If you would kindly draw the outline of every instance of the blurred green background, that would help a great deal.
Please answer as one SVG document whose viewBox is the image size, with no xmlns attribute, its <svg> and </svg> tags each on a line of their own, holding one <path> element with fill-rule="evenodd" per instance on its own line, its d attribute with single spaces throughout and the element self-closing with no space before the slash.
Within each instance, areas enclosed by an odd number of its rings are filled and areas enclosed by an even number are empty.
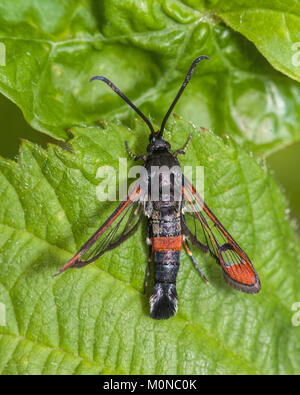
<svg viewBox="0 0 300 395">
<path fill-rule="evenodd" d="M 274 177 L 284 193 L 289 203 L 290 217 L 293 221 L 298 234 L 300 235 L 300 171 L 299 167 L 300 149 L 300 142 L 288 147 L 273 154 L 268 158 L 267 162 L 273 172 Z M 0 153 L 3 157 L 13 159 L 17 157 L 21 137 L 39 145 L 45 148 L 48 142 L 56 142 L 50 137 L 38 132 L 31 128 L 24 118 L 22 113 L 18 107 L 4 96 L 0 94 L 0 110 L 1 140 Z"/>
</svg>

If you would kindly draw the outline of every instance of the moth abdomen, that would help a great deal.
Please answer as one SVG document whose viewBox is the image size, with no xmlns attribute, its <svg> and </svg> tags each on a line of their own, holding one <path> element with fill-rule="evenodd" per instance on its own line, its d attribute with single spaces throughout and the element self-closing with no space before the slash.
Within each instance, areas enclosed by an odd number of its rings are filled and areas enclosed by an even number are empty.
<svg viewBox="0 0 300 395">
<path fill-rule="evenodd" d="M 178 305 L 177 295 L 175 283 L 159 283 L 159 282 L 155 284 L 152 294 L 150 298 L 150 317 L 157 319 L 167 319 L 176 314 Z"/>
</svg>

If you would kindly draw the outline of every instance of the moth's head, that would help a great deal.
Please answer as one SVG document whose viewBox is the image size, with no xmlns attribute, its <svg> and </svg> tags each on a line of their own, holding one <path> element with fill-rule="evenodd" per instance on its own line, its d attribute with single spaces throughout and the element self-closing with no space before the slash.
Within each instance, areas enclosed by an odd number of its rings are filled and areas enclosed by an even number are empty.
<svg viewBox="0 0 300 395">
<path fill-rule="evenodd" d="M 209 59 L 207 56 L 203 55 L 195 59 L 190 68 L 183 83 L 171 105 L 163 119 L 160 129 L 156 133 L 150 121 L 129 99 L 109 80 L 105 77 L 101 76 L 95 76 L 90 79 L 90 81 L 99 80 L 104 82 L 126 102 L 129 106 L 135 110 L 135 111 L 147 125 L 150 131 L 149 146 L 148 144 L 147 150 L 148 154 L 157 151 L 161 151 L 165 150 L 170 152 L 170 144 L 163 139 L 163 133 L 168 119 L 173 110 L 174 107 L 188 83 L 195 68 L 199 61 L 205 59 Z"/>
<path fill-rule="evenodd" d="M 161 135 L 159 131 L 158 132 L 153 134 L 151 133 L 149 137 L 149 144 L 147 148 L 147 153 L 150 154 L 155 151 L 161 151 L 165 150 L 170 152 L 171 147 L 169 143 L 168 142 L 164 140 L 163 136 Z"/>
</svg>

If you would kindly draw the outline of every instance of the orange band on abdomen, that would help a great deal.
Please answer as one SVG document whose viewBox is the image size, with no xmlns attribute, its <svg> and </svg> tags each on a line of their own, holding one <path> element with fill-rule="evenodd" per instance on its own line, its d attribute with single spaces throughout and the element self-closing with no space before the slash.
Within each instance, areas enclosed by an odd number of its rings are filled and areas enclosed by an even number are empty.
<svg viewBox="0 0 300 395">
<path fill-rule="evenodd" d="M 183 237 L 181 234 L 180 236 L 160 237 L 153 237 L 152 240 L 152 251 L 164 251 L 177 250 L 181 250 Z"/>
</svg>

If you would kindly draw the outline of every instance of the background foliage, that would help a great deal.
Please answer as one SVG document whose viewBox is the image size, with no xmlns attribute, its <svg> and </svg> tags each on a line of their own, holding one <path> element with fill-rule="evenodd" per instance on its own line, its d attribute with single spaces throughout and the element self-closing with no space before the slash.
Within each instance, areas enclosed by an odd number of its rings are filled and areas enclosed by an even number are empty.
<svg viewBox="0 0 300 395">
<path fill-rule="evenodd" d="M 46 150 L 24 141 L 17 162 L 1 158 L 0 169 L 0 302 L 7 306 L 7 325 L 0 327 L 0 370 L 2 374 L 29 373 L 138 373 L 299 373 L 299 328 L 291 325 L 292 305 L 300 300 L 298 281 L 300 247 L 287 214 L 287 202 L 276 185 L 266 163 L 270 162 L 291 200 L 294 215 L 299 209 L 299 184 L 295 170 L 299 152 L 299 92 L 300 67 L 296 65 L 300 5 L 292 1 L 239 1 L 224 2 L 218 1 L 136 0 L 15 2 L 2 0 L 0 4 L 0 42 L 6 46 L 6 63 L 0 67 L 0 91 L 21 109 L 29 125 L 18 122 L 18 114 L 12 104 L 1 98 L 1 152 L 4 157 L 14 156 L 18 135 L 43 145 L 45 141 L 69 141 L 73 154 L 53 144 Z M 210 258 L 194 251 L 195 257 L 209 278 L 212 286 L 205 288 L 184 252 L 178 280 L 180 306 L 178 316 L 165 322 L 156 322 L 148 317 L 148 300 L 141 294 L 146 263 L 145 227 L 128 242 L 81 271 L 71 270 L 55 280 L 51 276 L 113 210 L 114 204 L 97 202 L 95 193 L 97 168 L 103 164 L 118 165 L 117 158 L 125 157 L 124 140 L 128 138 L 135 151 L 142 152 L 147 143 L 147 132 L 141 123 L 133 121 L 131 110 L 104 85 L 86 83 L 93 74 L 102 74 L 111 79 L 158 125 L 175 94 L 192 60 L 201 54 L 207 54 L 213 60 L 200 64 L 175 112 L 182 118 L 191 121 L 195 126 L 179 120 L 169 122 L 169 138 L 174 148 L 181 146 L 189 131 L 193 131 L 192 145 L 181 164 L 204 164 L 206 173 L 205 196 L 209 205 L 251 257 L 262 279 L 263 289 L 258 296 L 243 295 L 224 285 L 220 270 Z M 110 122 L 100 126 L 94 121 L 100 118 Z M 200 130 L 199 126 L 210 128 L 213 132 Z M 289 145 L 288 153 L 279 150 Z"/>
</svg>

